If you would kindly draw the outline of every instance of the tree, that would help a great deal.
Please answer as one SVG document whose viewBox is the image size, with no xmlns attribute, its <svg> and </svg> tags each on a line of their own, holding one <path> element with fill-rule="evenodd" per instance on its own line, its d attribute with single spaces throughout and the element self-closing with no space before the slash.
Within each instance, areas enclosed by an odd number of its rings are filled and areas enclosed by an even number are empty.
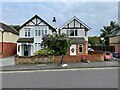
<svg viewBox="0 0 120 90">
<path fill-rule="evenodd" d="M 105 46 L 106 44 L 108 47 L 109 43 L 109 37 L 111 33 L 112 35 L 113 30 L 117 30 L 115 29 L 120 28 L 119 23 L 118 25 L 115 21 L 111 21 L 110 23 L 111 24 L 107 26 L 103 26 L 103 28 L 99 31 L 103 32 L 100 34 L 100 37 L 104 37 L 105 42 Z"/>
<path fill-rule="evenodd" d="M 62 55 L 61 62 L 62 63 L 63 62 L 63 58 L 65 54 L 67 54 L 68 47 L 71 45 L 71 40 L 65 35 L 67 34 L 56 34 L 52 35 L 48 34 L 48 35 L 43 36 L 42 41 L 43 39 L 42 44 L 45 48 L 46 47 L 50 48 L 50 49 L 55 51 L 54 55 Z"/>
<path fill-rule="evenodd" d="M 64 56 L 67 52 L 67 50 L 71 43 L 70 44 L 70 39 L 65 35 L 67 34 L 58 34 L 52 35 L 48 34 L 48 35 L 43 36 L 42 41 L 43 39 L 42 44 L 44 47 L 47 47 L 55 51 L 55 55 L 60 55 L 64 54 Z"/>
<path fill-rule="evenodd" d="M 18 31 L 20 27 L 20 25 L 11 25 L 9 26 L 17 30 Z"/>
<path fill-rule="evenodd" d="M 88 37 L 88 41 L 91 46 L 98 46 L 99 42 L 99 37 L 95 36 L 91 37 Z"/>
</svg>

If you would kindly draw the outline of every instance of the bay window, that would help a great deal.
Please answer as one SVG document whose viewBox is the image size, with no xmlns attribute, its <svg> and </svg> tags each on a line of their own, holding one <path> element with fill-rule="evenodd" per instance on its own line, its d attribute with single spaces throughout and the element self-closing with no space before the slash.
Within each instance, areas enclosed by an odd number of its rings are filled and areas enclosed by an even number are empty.
<svg viewBox="0 0 120 90">
<path fill-rule="evenodd" d="M 35 36 L 44 36 L 42 35 L 47 34 L 47 26 L 40 26 L 38 27 L 39 26 L 35 27 Z"/>
</svg>

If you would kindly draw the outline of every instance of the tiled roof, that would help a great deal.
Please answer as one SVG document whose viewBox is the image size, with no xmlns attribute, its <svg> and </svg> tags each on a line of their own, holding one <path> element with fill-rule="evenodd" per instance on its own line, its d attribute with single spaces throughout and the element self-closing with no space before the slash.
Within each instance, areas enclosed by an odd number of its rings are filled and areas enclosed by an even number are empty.
<svg viewBox="0 0 120 90">
<path fill-rule="evenodd" d="M 33 43 L 34 42 L 34 38 L 20 38 L 16 41 L 19 43 Z"/>
<path fill-rule="evenodd" d="M 14 34 L 18 35 L 18 32 L 14 29 L 7 25 L 1 22 L 0 23 L 0 28 L 1 28 L 6 32 L 10 32 Z"/>
<path fill-rule="evenodd" d="M 84 38 L 80 37 L 71 37 L 72 43 L 73 44 L 82 44 L 86 42 L 86 40 Z"/>
</svg>

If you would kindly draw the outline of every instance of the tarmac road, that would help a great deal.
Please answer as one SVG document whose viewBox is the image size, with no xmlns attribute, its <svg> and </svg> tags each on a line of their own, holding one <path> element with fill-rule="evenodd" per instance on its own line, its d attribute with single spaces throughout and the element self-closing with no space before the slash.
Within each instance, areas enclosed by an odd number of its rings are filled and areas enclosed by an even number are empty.
<svg viewBox="0 0 120 90">
<path fill-rule="evenodd" d="M 116 67 L 113 67 L 109 68 L 95 68 L 89 69 L 91 68 L 83 69 L 77 69 L 57 70 L 59 69 L 53 70 L 48 70 L 30 71 L 18 71 L 6 72 L 2 73 L 2 88 L 118 88 L 118 68 Z"/>
</svg>

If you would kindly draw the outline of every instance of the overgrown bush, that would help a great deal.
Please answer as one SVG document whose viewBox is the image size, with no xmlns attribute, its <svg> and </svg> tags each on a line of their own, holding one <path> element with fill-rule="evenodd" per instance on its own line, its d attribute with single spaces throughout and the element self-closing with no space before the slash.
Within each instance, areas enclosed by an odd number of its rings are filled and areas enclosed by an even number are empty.
<svg viewBox="0 0 120 90">
<path fill-rule="evenodd" d="M 35 52 L 35 55 L 42 56 L 48 56 L 56 54 L 55 53 L 55 51 L 48 48 L 44 48 Z"/>
<path fill-rule="evenodd" d="M 63 55 L 67 54 L 68 47 L 71 45 L 71 39 L 66 36 L 66 34 L 59 34 L 49 35 L 50 34 L 43 36 L 42 40 L 44 40 L 42 42 L 43 46 L 47 47 L 55 51 L 55 55 L 60 55 L 65 54 Z"/>
</svg>

